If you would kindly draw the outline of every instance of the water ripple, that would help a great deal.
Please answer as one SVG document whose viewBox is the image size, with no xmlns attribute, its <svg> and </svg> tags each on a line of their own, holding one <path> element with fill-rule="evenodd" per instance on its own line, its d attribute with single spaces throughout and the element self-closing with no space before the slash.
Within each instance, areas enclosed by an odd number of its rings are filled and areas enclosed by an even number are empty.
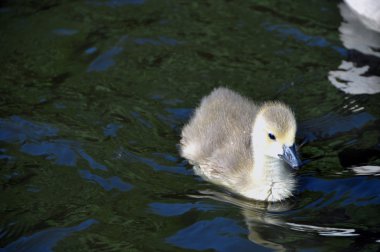
<svg viewBox="0 0 380 252">
<path fill-rule="evenodd" d="M 65 28 L 56 28 L 58 29 L 54 29 L 52 32 L 57 35 L 62 36 L 70 36 L 74 35 L 78 33 L 78 30 Z"/>
<path fill-rule="evenodd" d="M 188 170 L 183 166 L 171 166 L 159 164 L 156 160 L 149 158 L 144 157 L 133 153 L 123 148 L 121 148 L 121 149 L 117 151 L 116 156 L 118 159 L 125 159 L 130 161 L 144 164 L 158 171 L 164 171 L 173 173 L 177 173 L 187 175 L 191 175 L 194 173 L 190 170 Z"/>
<path fill-rule="evenodd" d="M 328 40 L 322 37 L 308 35 L 304 33 L 298 29 L 289 25 L 273 25 L 266 23 L 262 24 L 266 30 L 273 32 L 272 31 L 278 32 L 281 36 L 287 37 L 291 37 L 297 40 L 305 43 L 306 45 L 314 47 L 329 47 L 337 52 L 341 55 L 343 56 L 347 56 L 347 51 L 345 48 L 335 45 L 331 44 Z"/>
<path fill-rule="evenodd" d="M 0 119 L 0 141 L 4 141 L 10 143 L 14 143 L 16 142 L 22 144 L 20 150 L 23 152 L 33 156 L 45 156 L 49 160 L 53 160 L 57 165 L 75 166 L 77 162 L 78 156 L 80 156 L 87 161 L 92 169 L 108 170 L 106 166 L 96 161 L 80 147 L 80 143 L 73 141 L 61 139 L 43 140 L 44 138 L 51 137 L 57 137 L 59 130 L 47 124 L 31 122 L 20 117 L 16 116 L 13 116 L 8 119 Z"/>
<path fill-rule="evenodd" d="M 116 61 L 115 63 L 114 57 L 121 53 L 124 49 L 121 47 L 115 46 L 98 56 L 89 66 L 87 70 L 87 72 L 97 72 L 104 71 L 115 65 Z"/>
<path fill-rule="evenodd" d="M 155 203 L 150 203 L 149 206 L 154 213 L 163 216 L 176 216 L 181 215 L 185 213 L 194 209 L 198 210 L 199 211 L 210 211 L 215 210 L 215 206 L 212 205 L 199 202 L 191 203 L 165 203 L 153 202 Z"/>
<path fill-rule="evenodd" d="M 378 181 L 375 177 L 371 178 L 357 177 L 331 180 L 312 177 L 301 177 L 302 191 L 323 192 L 324 198 L 322 201 L 315 201 L 307 207 L 309 208 L 334 206 L 338 205 L 343 206 L 351 205 L 362 206 L 374 204 L 380 204 L 380 188 L 378 185 Z"/>
<path fill-rule="evenodd" d="M 330 113 L 322 116 L 318 118 L 311 119 L 307 121 L 301 123 L 299 132 L 296 133 L 301 137 L 304 138 L 306 137 L 309 141 L 313 141 L 317 139 L 323 139 L 327 138 L 332 137 L 340 133 L 348 132 L 354 129 L 359 129 L 368 123 L 375 120 L 376 118 L 367 112 L 362 112 L 349 115 L 341 115 L 334 113 Z"/>
<path fill-rule="evenodd" d="M 107 191 L 109 191 L 113 189 L 117 189 L 123 192 L 125 192 L 130 190 L 134 187 L 132 185 L 123 181 L 118 177 L 117 176 L 113 176 L 108 178 L 104 178 L 100 176 L 93 174 L 87 170 L 80 170 L 79 172 L 81 176 L 87 180 L 92 181 L 98 184 L 102 187 Z"/>
<path fill-rule="evenodd" d="M 260 249 L 260 247 L 244 238 L 241 236 L 247 235 L 247 230 L 239 225 L 233 220 L 221 217 L 219 217 L 209 220 L 199 221 L 179 231 L 172 236 L 166 239 L 167 242 L 182 248 L 197 250 L 206 250 L 208 249 L 218 251 L 254 251 L 254 249 Z"/>
<path fill-rule="evenodd" d="M 22 143 L 28 140 L 33 141 L 38 140 L 45 137 L 49 137 L 56 136 L 59 130 L 47 124 L 41 123 L 37 123 L 31 122 L 22 118 L 18 116 L 12 116 L 8 119 L 0 119 L 0 141 L 4 141 L 12 143 L 17 142 Z"/>
<path fill-rule="evenodd" d="M 88 1 L 88 2 L 97 6 L 103 6 L 114 7 L 119 7 L 127 5 L 139 5 L 144 4 L 145 0 L 112 0 L 102 1 L 98 1 L 90 0 L 92 1 Z"/>
<path fill-rule="evenodd" d="M 47 252 L 52 251 L 58 242 L 71 235 L 76 232 L 82 231 L 88 228 L 94 224 L 98 223 L 95 219 L 90 219 L 83 222 L 76 226 L 60 228 L 51 228 L 36 233 L 29 236 L 24 236 L 20 238 L 14 242 L 10 244 L 3 249 L 0 249 L 0 251 L 6 252 L 41 251 Z"/>
<path fill-rule="evenodd" d="M 115 123 L 111 123 L 109 124 L 104 128 L 103 132 L 106 137 L 116 137 L 117 135 L 118 130 L 122 128 L 123 126 L 119 124 Z"/>
</svg>

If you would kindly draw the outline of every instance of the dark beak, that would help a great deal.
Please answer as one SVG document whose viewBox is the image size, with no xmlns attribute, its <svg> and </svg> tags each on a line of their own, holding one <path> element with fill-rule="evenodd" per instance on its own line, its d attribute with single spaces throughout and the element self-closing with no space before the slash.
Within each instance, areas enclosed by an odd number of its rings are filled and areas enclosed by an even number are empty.
<svg viewBox="0 0 380 252">
<path fill-rule="evenodd" d="M 296 148 L 295 144 L 294 143 L 291 147 L 284 145 L 283 148 L 283 155 L 279 155 L 280 157 L 281 158 L 294 169 L 297 169 L 303 165 L 302 161 L 301 161 Z"/>
</svg>

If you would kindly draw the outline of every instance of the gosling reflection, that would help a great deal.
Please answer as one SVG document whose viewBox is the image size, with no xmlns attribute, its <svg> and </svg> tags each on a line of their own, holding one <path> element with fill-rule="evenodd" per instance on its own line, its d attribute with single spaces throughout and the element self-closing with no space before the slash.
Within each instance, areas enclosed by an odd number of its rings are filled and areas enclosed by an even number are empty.
<svg viewBox="0 0 380 252">
<path fill-rule="evenodd" d="M 286 225 L 280 214 L 279 214 L 292 208 L 294 202 L 290 200 L 279 202 L 268 202 L 247 200 L 227 193 L 210 190 L 205 190 L 198 192 L 201 194 L 195 195 L 189 195 L 194 198 L 205 198 L 227 203 L 234 205 L 240 208 L 249 232 L 248 239 L 255 244 L 278 251 L 285 251 L 286 248 L 275 240 L 281 239 L 284 234 L 277 232 L 278 228 Z M 272 231 L 276 229 L 276 233 Z"/>
<path fill-rule="evenodd" d="M 209 190 L 204 190 L 195 195 L 189 195 L 194 198 L 205 199 L 210 199 L 234 205 L 240 209 L 248 230 L 247 238 L 252 242 L 256 244 L 275 251 L 284 251 L 291 250 L 297 247 L 308 248 L 312 246 L 324 249 L 327 242 L 335 242 L 334 237 L 338 239 L 344 237 L 360 236 L 354 228 L 347 229 L 334 227 L 328 227 L 321 224 L 315 225 L 296 223 L 294 220 L 294 213 L 290 214 L 286 211 L 298 211 L 297 202 L 291 199 L 279 202 L 261 202 L 244 199 L 227 193 Z"/>
</svg>

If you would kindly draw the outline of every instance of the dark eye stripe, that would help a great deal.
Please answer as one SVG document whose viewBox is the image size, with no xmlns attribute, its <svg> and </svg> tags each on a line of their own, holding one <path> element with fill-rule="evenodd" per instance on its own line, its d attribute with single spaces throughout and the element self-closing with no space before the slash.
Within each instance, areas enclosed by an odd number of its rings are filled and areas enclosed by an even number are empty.
<svg viewBox="0 0 380 252">
<path fill-rule="evenodd" d="M 273 134 L 269 133 L 268 136 L 270 139 L 275 140 L 276 140 L 276 138 Z"/>
</svg>

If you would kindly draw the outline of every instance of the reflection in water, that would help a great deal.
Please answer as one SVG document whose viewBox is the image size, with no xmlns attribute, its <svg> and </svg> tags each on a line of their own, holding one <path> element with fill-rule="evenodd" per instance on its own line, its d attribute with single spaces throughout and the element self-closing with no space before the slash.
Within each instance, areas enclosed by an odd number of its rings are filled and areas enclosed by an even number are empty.
<svg viewBox="0 0 380 252">
<path fill-rule="evenodd" d="M 273 233 L 273 230 L 278 230 L 279 227 L 284 226 L 285 222 L 278 213 L 280 213 L 291 209 L 293 202 L 289 200 L 281 202 L 264 202 L 240 199 L 229 194 L 210 190 L 204 190 L 206 191 L 201 191 L 199 195 L 192 195 L 190 197 L 211 199 L 231 204 L 240 208 L 246 224 L 249 230 L 248 237 L 253 243 L 269 248 L 279 250 L 283 250 L 286 248 L 280 244 L 282 243 L 277 243 L 270 238 L 270 237 L 279 233 Z"/>
<path fill-rule="evenodd" d="M 374 94 L 380 92 L 380 77 L 374 76 L 366 76 L 366 72 L 369 70 L 369 66 L 357 67 L 351 62 L 345 61 L 343 60 L 341 64 L 336 71 L 329 71 L 329 79 L 332 84 L 339 89 L 347 93 L 355 95 L 360 94 Z"/>
<path fill-rule="evenodd" d="M 380 147 L 379 145 L 375 145 L 368 148 L 363 148 L 363 149 L 353 146 L 340 151 L 338 155 L 340 163 L 342 167 L 350 168 L 355 167 L 362 167 L 363 165 L 367 165 L 372 164 L 374 159 L 375 160 L 380 157 Z"/>
<path fill-rule="evenodd" d="M 53 160 L 57 165 L 72 166 L 76 166 L 79 156 L 86 160 L 91 168 L 105 171 L 109 169 L 104 165 L 98 162 L 81 148 L 79 143 L 72 141 L 60 139 L 44 140 L 49 137 L 57 137 L 59 130 L 47 124 L 43 124 L 30 122 L 17 116 L 14 116 L 8 119 L 0 119 L 0 140 L 12 143 L 13 142 L 18 142 L 22 144 L 20 148 L 21 152 L 34 156 L 44 156 L 48 160 Z M 132 189 L 133 186 L 123 181 L 118 177 L 114 176 L 107 178 L 102 178 L 101 176 L 93 174 L 87 170 L 80 170 L 80 174 L 84 179 L 95 182 L 107 191 L 114 189 L 117 189 L 123 192 L 128 191 Z M 122 126 L 117 124 L 108 124 L 104 131 L 104 135 L 113 137 L 116 136 L 116 132 Z M 6 150 L 4 149 L 0 149 L 0 159 L 12 159 L 12 157 L 4 154 Z"/>
<path fill-rule="evenodd" d="M 380 1 L 375 1 L 367 0 L 359 3 L 347 0 L 348 5 L 345 3 L 340 3 L 339 8 L 342 16 L 344 20 L 341 24 L 339 30 L 341 34 L 340 37 L 345 47 L 350 50 L 350 54 L 349 61 L 343 60 L 338 70 L 330 71 L 328 78 L 331 83 L 336 87 L 346 93 L 353 94 L 374 94 L 380 92 L 380 78 L 379 73 L 376 73 L 376 69 L 379 69 L 380 63 L 380 30 L 373 29 L 376 25 L 380 28 L 380 16 L 376 16 L 374 10 L 380 11 Z M 371 23 L 365 20 L 370 17 Z M 364 7 L 368 10 L 363 10 Z"/>
<path fill-rule="evenodd" d="M 104 0 L 89 0 L 88 2 L 97 6 L 101 6 L 116 7 L 120 7 L 126 5 L 139 5 L 144 4 L 145 0 Z"/>
<path fill-rule="evenodd" d="M 371 166 L 367 165 L 369 166 L 363 166 L 353 167 L 349 168 L 356 173 L 358 175 L 369 175 L 380 176 L 380 166 Z"/>
<path fill-rule="evenodd" d="M 357 13 L 345 3 L 339 5 L 340 12 L 344 20 L 341 24 L 339 29 L 340 33 L 340 37 L 344 45 L 348 49 L 353 50 L 357 50 L 363 54 L 376 56 L 380 58 L 380 52 L 376 49 L 379 49 L 380 45 L 380 30 L 376 31 L 369 28 L 364 24 Z"/>
<path fill-rule="evenodd" d="M 113 189 L 118 189 L 118 190 L 123 192 L 131 190 L 133 186 L 130 184 L 123 181 L 118 177 L 117 176 L 113 176 L 108 178 L 104 178 L 100 176 L 91 173 L 90 171 L 86 170 L 80 170 L 79 172 L 82 177 L 89 181 L 95 182 L 96 183 L 100 185 L 104 190 L 109 191 Z"/>
<path fill-rule="evenodd" d="M 62 28 L 57 28 L 59 29 L 55 29 L 54 28 L 53 33 L 60 36 L 70 36 L 74 35 L 78 33 L 78 31 L 74 29 Z"/>
<path fill-rule="evenodd" d="M 114 57 L 118 55 L 125 50 L 124 49 L 122 45 L 123 45 L 126 40 L 127 42 L 128 36 L 127 37 L 126 35 L 121 37 L 113 47 L 109 49 L 105 52 L 101 54 L 91 62 L 87 69 L 87 72 L 91 72 L 95 71 L 99 72 L 100 71 L 105 71 L 116 63 L 114 59 Z"/>
<path fill-rule="evenodd" d="M 3 159 L 9 161 L 13 159 L 13 157 L 9 155 L 4 154 L 6 151 L 6 149 L 0 149 L 0 159 Z"/>
<path fill-rule="evenodd" d="M 319 235 L 324 236 L 343 236 L 341 237 L 350 236 L 357 236 L 360 234 L 355 233 L 355 229 L 332 228 L 330 227 L 321 227 L 310 225 L 306 225 L 291 223 L 286 223 L 287 226 L 293 230 L 305 232 L 317 232 Z"/>
<path fill-rule="evenodd" d="M 176 39 L 163 36 L 159 36 L 158 39 L 146 38 L 134 38 L 127 36 L 129 35 L 124 35 L 119 39 L 115 45 L 106 51 L 102 53 L 91 62 L 87 69 L 87 72 L 101 72 L 107 70 L 116 64 L 115 57 L 120 54 L 124 51 L 124 47 L 127 41 L 132 41 L 138 45 L 151 45 L 158 46 L 162 45 L 175 46 L 184 43 L 176 40 Z M 86 54 L 91 54 L 96 52 L 96 48 L 92 47 L 85 51 Z"/>
<path fill-rule="evenodd" d="M 304 43 L 309 46 L 314 47 L 326 47 L 330 48 L 334 50 L 343 56 L 346 56 L 347 52 L 346 52 L 345 48 L 340 47 L 332 44 L 326 39 L 322 37 L 311 36 L 304 33 L 300 30 L 294 27 L 292 27 L 288 25 L 270 25 L 266 23 L 264 26 L 268 31 L 275 31 L 279 33 L 280 35 L 293 38 Z"/>
<path fill-rule="evenodd" d="M 88 72 L 99 71 L 104 71 L 106 70 L 115 64 L 115 60 L 113 58 L 117 55 L 121 53 L 124 49 L 121 47 L 115 46 L 103 53 L 94 60 L 89 66 L 87 70 Z"/>
<path fill-rule="evenodd" d="M 145 44 L 158 46 L 161 45 L 168 45 L 173 46 L 183 43 L 176 40 L 176 39 L 163 36 L 159 36 L 159 38 L 158 39 L 146 38 L 135 38 L 134 41 L 137 45 L 145 45 Z"/>
<path fill-rule="evenodd" d="M 380 2 L 376 0 L 359 0 L 361 1 L 353 0 L 345 0 L 345 2 L 351 9 L 365 26 L 370 29 L 376 31 L 380 32 Z"/>
<path fill-rule="evenodd" d="M 379 128 L 378 95 L 349 96 L 330 88 L 325 69 L 337 70 L 343 59 L 341 69 L 333 77 L 348 87 L 353 76 L 345 77 L 352 70 L 357 77 L 354 82 L 366 83 L 378 74 L 378 52 L 373 35 L 364 30 L 350 29 L 351 21 L 342 23 L 341 46 L 333 40 L 337 37 L 336 22 L 341 17 L 334 1 L 264 1 L 254 4 L 250 1 L 177 1 L 126 0 L 42 1 L 0 1 L 1 34 L 0 117 L 0 210 L 0 246 L 5 251 L 95 251 L 183 251 L 187 249 L 229 251 L 377 251 L 380 245 Z M 299 194 L 291 201 L 269 205 L 243 200 L 230 195 L 204 192 L 196 198 L 183 197 L 183 192 L 191 192 L 214 187 L 195 178 L 191 169 L 179 156 L 176 147 L 180 130 L 203 94 L 217 85 L 227 85 L 260 100 L 275 94 L 284 82 L 293 83 L 282 98 L 290 102 L 299 115 L 299 120 L 309 119 L 302 134 L 313 141 L 303 150 L 306 155 L 324 157 L 300 170 Z M 360 43 L 357 49 L 350 45 Z M 359 42 L 369 38 L 369 43 Z M 374 90 L 374 85 L 364 91 Z"/>
<path fill-rule="evenodd" d="M 115 123 L 111 123 L 109 124 L 105 127 L 103 132 L 106 137 L 116 137 L 117 135 L 118 130 L 122 128 L 123 126 L 120 124 Z"/>
<path fill-rule="evenodd" d="M 380 204 L 380 190 L 377 179 L 376 177 L 371 177 L 364 179 L 358 176 L 356 177 L 342 178 L 333 180 L 309 177 L 302 177 L 300 182 L 303 186 L 303 191 L 312 192 L 316 194 L 323 193 L 324 196 L 317 199 L 304 208 L 314 209 L 313 210 L 331 207 L 351 207 L 355 206 L 359 207 L 363 206 Z M 330 218 L 334 218 L 334 216 L 322 216 L 326 221 Z"/>
<path fill-rule="evenodd" d="M 77 156 L 73 142 L 67 141 L 61 140 L 63 141 L 56 141 L 52 142 L 44 141 L 36 143 L 26 143 L 21 146 L 21 151 L 30 155 L 37 156 L 46 156 L 46 158 L 50 160 L 54 160 L 56 164 L 61 165 L 71 166 L 75 166 L 77 162 Z"/>
<path fill-rule="evenodd" d="M 180 166 L 173 166 L 163 165 L 159 163 L 154 159 L 141 156 L 138 155 L 134 153 L 123 148 L 121 148 L 116 152 L 115 157 L 117 159 L 127 160 L 131 162 L 136 162 L 144 164 L 158 171 L 164 171 L 173 173 L 177 173 L 186 175 L 190 175 L 194 173 L 190 170 L 188 170 L 184 167 L 184 163 Z"/>
<path fill-rule="evenodd" d="M 150 209 L 156 214 L 163 216 L 178 216 L 195 209 L 199 211 L 205 211 L 205 212 L 209 211 L 216 210 L 216 207 L 210 204 L 206 204 L 201 202 L 189 203 L 170 203 L 172 204 L 166 203 L 155 202 L 149 204 Z"/>
<path fill-rule="evenodd" d="M 243 238 L 248 232 L 235 221 L 231 219 L 222 217 L 217 217 L 211 220 L 199 221 L 192 225 L 181 230 L 166 240 L 169 243 L 182 248 L 204 251 L 202 250 L 226 251 L 224 252 L 233 251 L 255 251 L 255 249 L 260 249 L 260 247 L 256 247 L 247 240 Z"/>
<path fill-rule="evenodd" d="M 191 114 L 193 111 L 192 109 L 182 108 L 167 108 L 166 111 L 170 113 L 173 117 L 181 121 L 185 121 L 189 119 Z"/>
<path fill-rule="evenodd" d="M 210 199 L 234 205 L 239 208 L 243 216 L 249 231 L 248 238 L 254 243 L 271 249 L 280 250 L 286 250 L 296 244 L 298 248 L 302 247 L 306 248 L 311 245 L 304 241 L 312 236 L 317 247 L 323 245 L 318 243 L 324 241 L 325 237 L 353 237 L 360 236 L 362 231 L 352 228 L 337 227 L 331 226 L 331 220 L 335 219 L 340 217 L 332 215 L 327 217 L 323 212 L 330 208 L 362 207 L 371 204 L 375 205 L 380 203 L 380 192 L 375 179 L 363 181 L 360 177 L 335 180 L 331 181 L 309 177 L 302 177 L 300 183 L 303 184 L 302 191 L 315 192 L 325 192 L 323 197 L 312 200 L 310 204 L 303 207 L 299 207 L 299 202 L 292 200 L 272 203 L 270 202 L 258 202 L 239 198 L 227 193 L 208 190 L 201 191 L 200 194 L 189 196 L 199 199 Z M 321 216 L 311 216 L 298 221 L 298 216 L 306 216 L 307 209 L 313 209 L 314 214 L 316 214 L 315 209 L 319 209 Z M 184 232 L 190 232 L 186 229 L 195 229 L 194 225 L 181 231 Z M 379 172 L 379 166 L 370 170 Z M 194 205 L 203 205 L 202 201 Z M 362 170 L 368 170 L 368 168 L 358 168 Z M 198 222 L 197 227 L 202 224 Z"/>
<path fill-rule="evenodd" d="M 0 249 L 0 251 L 14 252 L 41 251 L 47 252 L 52 251 L 58 242 L 69 236 L 75 232 L 78 232 L 84 230 L 97 223 L 97 221 L 93 219 L 88 220 L 83 222 L 76 226 L 71 227 L 59 228 L 52 228 L 42 231 L 41 231 L 29 236 L 25 236 L 20 238 L 14 242 L 8 245 L 4 249 Z"/>
<path fill-rule="evenodd" d="M 360 129 L 368 123 L 376 119 L 370 114 L 366 112 L 361 112 L 359 113 L 355 113 L 348 115 L 342 115 L 335 113 L 330 113 L 318 118 L 314 118 L 307 121 L 301 123 L 299 132 L 297 132 L 298 136 L 302 138 L 307 138 L 308 141 L 313 141 L 319 139 L 319 140 L 329 138 L 337 135 L 342 133 L 349 132 L 355 129 Z"/>
<path fill-rule="evenodd" d="M 36 141 L 42 139 L 40 138 L 56 136 L 59 130 L 47 124 L 31 122 L 22 118 L 18 116 L 12 116 L 7 119 L 0 119 L 0 140 L 12 143 L 16 142 L 21 144 L 27 141 Z"/>
<path fill-rule="evenodd" d="M 130 115 L 141 124 L 146 127 L 151 129 L 152 127 L 153 129 L 153 126 L 150 121 L 147 120 L 141 115 L 142 114 L 136 111 L 132 111 L 131 113 L 130 111 Z"/>
<path fill-rule="evenodd" d="M 97 48 L 95 47 L 90 47 L 88 48 L 84 51 L 86 55 L 87 54 L 89 55 L 95 53 L 97 50 Z"/>
<path fill-rule="evenodd" d="M 59 130 L 47 124 L 34 123 L 17 116 L 13 116 L 7 119 L 0 119 L 0 140 L 11 143 L 17 142 L 17 143 L 21 144 L 20 150 L 25 153 L 35 156 L 44 156 L 49 160 L 54 160 L 56 164 L 70 166 L 75 166 L 79 157 L 81 157 L 88 162 L 88 163 L 92 169 L 107 170 L 106 166 L 96 161 L 87 153 L 81 148 L 79 143 L 73 141 L 61 139 L 56 139 Z"/>
</svg>

